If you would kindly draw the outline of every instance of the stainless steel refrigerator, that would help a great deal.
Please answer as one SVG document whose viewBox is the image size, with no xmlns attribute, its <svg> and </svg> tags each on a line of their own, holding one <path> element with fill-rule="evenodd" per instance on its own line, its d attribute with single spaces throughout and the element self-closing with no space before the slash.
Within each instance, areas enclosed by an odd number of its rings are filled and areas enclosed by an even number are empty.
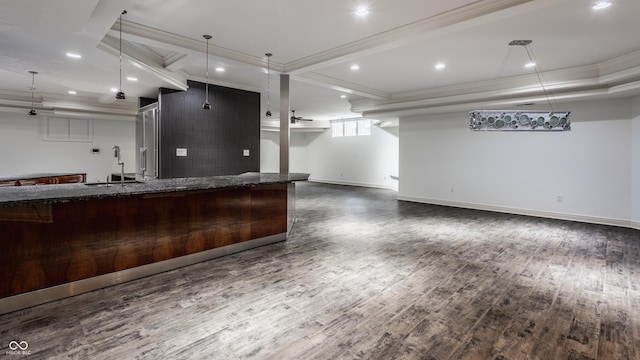
<svg viewBox="0 0 640 360">
<path fill-rule="evenodd" d="M 141 108 L 136 117 L 136 148 L 138 152 L 136 158 L 136 180 L 145 180 L 158 178 L 158 147 L 159 143 L 158 132 L 158 103 L 154 103 Z"/>
</svg>

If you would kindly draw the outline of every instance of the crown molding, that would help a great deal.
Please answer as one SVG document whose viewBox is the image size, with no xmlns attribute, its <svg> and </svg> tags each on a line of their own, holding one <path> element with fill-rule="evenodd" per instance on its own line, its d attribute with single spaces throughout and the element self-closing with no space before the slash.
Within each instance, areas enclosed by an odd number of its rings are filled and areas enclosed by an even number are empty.
<svg viewBox="0 0 640 360">
<path fill-rule="evenodd" d="M 401 115 L 405 116 L 425 113 L 455 111 L 463 108 L 514 105 L 525 103 L 532 103 L 558 101 L 566 101 L 574 99 L 631 96 L 640 95 L 640 50 L 597 64 L 550 71 L 541 73 L 545 80 L 544 88 L 535 73 L 521 76 L 444 87 L 392 94 L 389 100 L 366 99 L 351 100 L 351 110 L 364 116 Z"/>
<path fill-rule="evenodd" d="M 476 108 L 495 108 L 514 107 L 529 103 L 540 104 L 533 106 L 540 109 L 546 106 L 548 100 L 546 96 L 542 95 L 540 96 L 524 96 L 484 101 L 484 100 L 453 102 L 446 103 L 442 102 L 427 104 L 399 104 L 385 108 L 380 108 L 372 107 L 368 110 L 362 112 L 363 117 L 378 119 L 383 119 L 389 117 L 402 117 L 428 114 L 451 113 L 449 112 L 463 111 L 467 112 L 471 109 Z M 556 102 L 565 102 L 575 100 L 597 99 L 607 97 L 609 93 L 608 89 L 586 89 L 552 95 L 551 101 Z"/>
<path fill-rule="evenodd" d="M 21 102 L 27 102 L 31 103 L 32 99 L 31 96 L 31 92 L 24 92 L 8 90 L 0 90 L 0 102 L 5 103 L 12 101 L 23 103 Z M 34 93 L 34 103 L 42 103 L 42 95 L 39 93 Z"/>
<path fill-rule="evenodd" d="M 212 79 L 211 76 L 208 80 L 208 83 L 214 85 L 232 88 L 240 90 L 243 90 L 252 92 L 261 93 L 267 89 L 264 89 L 252 86 L 224 81 L 217 79 Z M 207 83 L 207 79 L 203 77 L 195 76 L 189 76 L 188 80 L 196 81 L 205 84 Z"/>
<path fill-rule="evenodd" d="M 604 61 L 599 64 L 600 72 L 603 75 L 607 75 L 624 71 L 632 68 L 636 68 L 640 66 L 640 49 L 632 52 L 610 59 Z"/>
<path fill-rule="evenodd" d="M 398 93 L 392 94 L 391 98 L 395 100 L 410 100 L 439 97 L 453 96 L 463 94 L 484 93 L 493 96 L 503 96 L 511 94 L 532 91 L 541 91 L 542 87 L 536 74 L 526 74 L 528 75 L 514 76 L 491 80 L 460 84 L 443 87 Z M 545 72 L 541 73 L 546 81 L 545 89 L 557 89 L 567 87 L 584 86 L 597 84 L 599 72 L 597 64 L 566 69 Z"/>
<path fill-rule="evenodd" d="M 391 94 L 355 83 L 349 82 L 313 72 L 307 72 L 309 73 L 300 74 L 295 76 L 295 80 L 329 88 L 342 92 L 379 100 L 386 100 L 391 98 Z"/>
<path fill-rule="evenodd" d="M 421 40 L 428 33 L 467 21 L 498 12 L 524 4 L 534 0 L 486 0 L 484 1 L 477 1 L 439 14 L 356 41 L 345 44 L 323 52 L 286 63 L 285 70 L 292 75 L 306 72 L 344 62 L 359 56 L 368 55 L 386 51 Z"/>
<path fill-rule="evenodd" d="M 188 89 L 186 82 L 186 78 L 175 73 L 164 69 L 163 64 L 164 59 L 153 52 L 148 51 L 148 48 L 139 46 L 127 41 L 122 43 L 122 48 L 120 48 L 119 39 L 106 34 L 98 47 L 100 49 L 117 56 L 122 52 L 123 58 L 134 66 L 150 74 L 167 83 L 170 87 L 182 90 Z"/>
<path fill-rule="evenodd" d="M 190 57 L 186 54 L 178 52 L 172 51 L 171 53 L 163 58 L 163 64 L 166 69 L 170 71 L 178 71 L 185 66 L 188 61 L 190 61 Z"/>
<path fill-rule="evenodd" d="M 126 35 L 129 40 L 176 52 L 184 52 L 184 50 L 197 54 L 206 54 L 206 45 L 204 41 L 189 38 L 169 32 L 122 19 L 122 32 Z M 266 68 L 266 60 L 261 56 L 254 56 L 213 44 L 209 42 L 209 55 L 239 62 L 244 64 Z M 270 63 L 271 70 L 279 73 L 284 72 L 284 67 L 281 63 L 271 60 Z M 119 30 L 115 23 L 111 29 L 114 33 Z"/>
<path fill-rule="evenodd" d="M 133 102 L 118 102 L 116 106 L 107 106 L 98 102 L 94 98 L 82 97 L 74 97 L 71 102 L 69 98 L 56 94 L 46 93 L 36 94 L 34 101 L 34 108 L 41 114 L 54 114 L 64 116 L 70 116 L 130 120 L 134 118 L 137 113 L 137 105 Z M 0 109 L 3 111 L 20 112 L 27 112 L 32 106 L 30 93 L 25 92 L 5 91 L 0 91 Z"/>
<path fill-rule="evenodd" d="M 609 89 L 609 94 L 619 96 L 617 95 L 626 96 L 636 96 L 640 95 L 640 80 L 623 84 L 614 86 Z"/>
</svg>

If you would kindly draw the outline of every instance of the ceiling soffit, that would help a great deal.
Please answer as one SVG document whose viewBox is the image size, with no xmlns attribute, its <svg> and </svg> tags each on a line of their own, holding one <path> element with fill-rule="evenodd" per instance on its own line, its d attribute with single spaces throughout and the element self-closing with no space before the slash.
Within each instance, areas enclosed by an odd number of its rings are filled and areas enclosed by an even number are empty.
<svg viewBox="0 0 640 360">
<path fill-rule="evenodd" d="M 466 109 L 474 106 L 484 108 L 495 106 L 513 106 L 525 103 L 563 102 L 580 98 L 585 99 L 608 97 L 631 96 L 640 94 L 640 59 L 635 63 L 627 62 L 628 68 L 603 75 L 601 69 L 619 60 L 613 59 L 601 64 L 547 72 L 543 74 L 544 88 L 535 74 L 454 86 L 399 94 L 394 94 L 390 100 L 361 99 L 352 101 L 352 111 L 371 117 L 405 114 L 415 115 L 425 113 L 442 112 Z M 624 55 L 627 60 L 635 59 L 635 56 Z"/>
</svg>

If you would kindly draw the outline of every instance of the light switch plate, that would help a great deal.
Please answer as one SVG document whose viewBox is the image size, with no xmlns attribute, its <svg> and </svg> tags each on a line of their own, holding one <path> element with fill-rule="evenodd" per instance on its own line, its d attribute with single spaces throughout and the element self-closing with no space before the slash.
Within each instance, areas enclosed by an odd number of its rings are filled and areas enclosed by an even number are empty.
<svg viewBox="0 0 640 360">
<path fill-rule="evenodd" d="M 250 156 L 250 150 L 248 149 L 244 149 L 243 152 L 243 156 L 247 157 Z"/>
<path fill-rule="evenodd" d="M 179 157 L 186 157 L 187 155 L 187 149 L 185 148 L 176 148 L 176 156 Z"/>
</svg>

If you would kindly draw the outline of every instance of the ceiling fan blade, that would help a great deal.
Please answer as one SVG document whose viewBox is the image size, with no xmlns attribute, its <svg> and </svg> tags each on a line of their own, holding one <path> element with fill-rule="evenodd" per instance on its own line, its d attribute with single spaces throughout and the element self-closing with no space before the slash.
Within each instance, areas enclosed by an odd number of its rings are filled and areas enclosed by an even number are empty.
<svg viewBox="0 0 640 360">
<path fill-rule="evenodd" d="M 297 123 L 301 121 L 305 121 L 308 122 L 313 121 L 313 119 L 309 119 L 298 117 L 296 117 L 292 116 L 291 119 L 290 118 L 292 124 L 293 124 Z"/>
<path fill-rule="evenodd" d="M 296 123 L 299 121 L 313 121 L 313 119 L 308 119 L 300 117 L 295 116 L 295 110 L 292 110 L 292 115 L 290 118 L 291 123 Z"/>
</svg>

